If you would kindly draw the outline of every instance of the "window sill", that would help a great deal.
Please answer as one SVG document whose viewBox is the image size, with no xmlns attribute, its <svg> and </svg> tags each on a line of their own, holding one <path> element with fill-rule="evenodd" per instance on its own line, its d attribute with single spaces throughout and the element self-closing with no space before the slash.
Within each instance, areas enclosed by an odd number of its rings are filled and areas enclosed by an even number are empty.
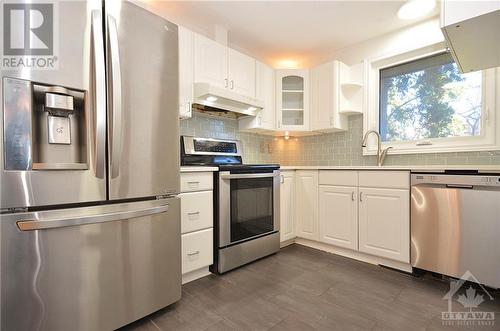
<svg viewBox="0 0 500 331">
<path fill-rule="evenodd" d="M 490 144 L 492 145 L 470 146 L 412 146 L 404 147 L 400 146 L 396 146 L 389 144 L 382 144 L 382 149 L 386 148 L 390 146 L 394 147 L 388 151 L 388 155 L 395 155 L 402 154 L 400 155 L 411 154 L 419 154 L 440 153 L 463 152 L 472 152 L 489 151 L 493 151 L 500 150 L 500 145 Z M 376 146 L 374 147 L 368 147 L 363 149 L 363 155 L 376 155 L 377 151 Z"/>
</svg>

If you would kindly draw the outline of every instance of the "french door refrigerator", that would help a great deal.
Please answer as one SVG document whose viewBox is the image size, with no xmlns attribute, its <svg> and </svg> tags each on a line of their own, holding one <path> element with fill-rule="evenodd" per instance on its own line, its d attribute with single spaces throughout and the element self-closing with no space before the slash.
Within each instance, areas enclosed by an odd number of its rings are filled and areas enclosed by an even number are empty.
<svg viewBox="0 0 500 331">
<path fill-rule="evenodd" d="M 129 323 L 180 299 L 181 293 L 180 226 L 178 124 L 178 71 L 177 26 L 127 1 L 56 1 L 54 14 L 59 42 L 56 70 L 2 69 L 1 93 L 3 123 L 0 127 L 2 141 L 0 154 L 1 176 L 0 254 L 1 258 L 1 330 L 111 330 Z"/>
</svg>

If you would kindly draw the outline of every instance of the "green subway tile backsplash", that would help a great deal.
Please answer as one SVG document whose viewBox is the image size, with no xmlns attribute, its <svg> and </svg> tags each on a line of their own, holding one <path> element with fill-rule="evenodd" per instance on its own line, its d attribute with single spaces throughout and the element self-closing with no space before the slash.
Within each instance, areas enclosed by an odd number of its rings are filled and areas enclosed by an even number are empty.
<svg viewBox="0 0 500 331">
<path fill-rule="evenodd" d="M 363 119 L 361 115 L 349 116 L 349 130 L 341 133 L 333 133 L 304 137 L 292 137 L 288 140 L 260 134 L 239 132 L 237 120 L 209 116 L 194 112 L 193 118 L 181 121 L 181 135 L 187 135 L 226 139 L 237 139 L 242 142 L 244 163 L 279 163 L 283 165 L 327 165 L 331 166 L 356 165 L 376 165 L 376 156 L 363 156 L 361 148 Z M 500 151 L 484 152 L 462 152 L 400 155 L 389 155 L 385 160 L 385 165 L 465 165 L 469 164 L 488 165 L 500 164 Z"/>
</svg>

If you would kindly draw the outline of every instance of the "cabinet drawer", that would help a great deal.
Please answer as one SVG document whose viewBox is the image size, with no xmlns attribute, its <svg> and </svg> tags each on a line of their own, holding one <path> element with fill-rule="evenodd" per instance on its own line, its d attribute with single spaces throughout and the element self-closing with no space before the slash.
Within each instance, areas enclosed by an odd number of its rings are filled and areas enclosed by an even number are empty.
<svg viewBox="0 0 500 331">
<path fill-rule="evenodd" d="M 181 192 L 187 192 L 209 190 L 213 189 L 213 172 L 188 172 L 186 173 L 181 173 Z"/>
<path fill-rule="evenodd" d="M 409 172 L 405 171 L 359 171 L 359 187 L 391 188 L 409 189 L 410 185 L 410 176 Z"/>
<path fill-rule="evenodd" d="M 329 170 L 319 171 L 319 185 L 323 185 L 346 186 L 358 186 L 358 171 L 351 171 Z"/>
<path fill-rule="evenodd" d="M 182 272 L 183 274 L 211 265 L 213 262 L 213 228 L 199 231 L 182 235 Z"/>
<path fill-rule="evenodd" d="M 181 199 L 181 230 L 183 234 L 186 233 L 213 227 L 213 191 L 203 191 L 201 192 L 183 193 L 180 195 Z"/>
</svg>

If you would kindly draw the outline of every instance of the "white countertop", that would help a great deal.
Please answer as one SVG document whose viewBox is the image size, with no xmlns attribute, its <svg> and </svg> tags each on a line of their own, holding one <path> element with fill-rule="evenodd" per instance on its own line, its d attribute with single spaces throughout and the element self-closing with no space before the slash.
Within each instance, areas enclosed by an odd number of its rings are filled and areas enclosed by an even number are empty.
<svg viewBox="0 0 500 331">
<path fill-rule="evenodd" d="M 206 166 L 181 166 L 180 171 L 183 172 L 214 172 L 219 170 L 218 167 Z"/>
<path fill-rule="evenodd" d="M 443 172 L 446 170 L 477 170 L 483 173 L 500 173 L 500 165 L 433 165 L 411 166 L 382 166 L 381 167 L 375 166 L 281 166 L 280 170 L 383 170 L 389 171 L 394 170 L 420 171 L 423 172 Z"/>
</svg>

